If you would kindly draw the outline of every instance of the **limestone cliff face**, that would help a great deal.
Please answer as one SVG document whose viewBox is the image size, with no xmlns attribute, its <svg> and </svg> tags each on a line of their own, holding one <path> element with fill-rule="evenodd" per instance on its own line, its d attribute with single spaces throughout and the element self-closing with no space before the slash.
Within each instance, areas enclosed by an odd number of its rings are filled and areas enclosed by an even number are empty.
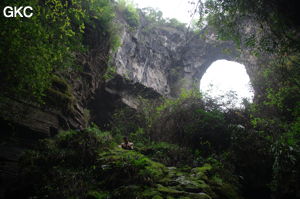
<svg viewBox="0 0 300 199">
<path fill-rule="evenodd" d="M 222 41 L 218 41 L 215 35 L 211 29 L 207 28 L 199 33 L 195 33 L 187 30 L 187 28 L 177 27 L 173 27 L 167 24 L 155 25 L 148 21 L 145 16 L 141 14 L 140 24 L 137 28 L 133 29 L 128 25 L 124 19 L 120 18 L 119 23 L 121 27 L 121 35 L 122 45 L 114 55 L 114 63 L 116 67 L 118 75 L 128 80 L 141 84 L 147 88 L 151 88 L 161 95 L 169 97 L 176 97 L 180 92 L 181 88 L 185 88 L 190 89 L 194 87 L 199 88 L 200 81 L 204 73 L 211 63 L 219 59 L 236 60 L 238 55 L 238 51 L 232 42 Z"/>
<path fill-rule="evenodd" d="M 89 44 L 92 50 L 87 54 L 78 56 L 79 63 L 83 66 L 83 71 L 64 74 L 71 87 L 71 93 L 74 99 L 71 105 L 73 110 L 65 114 L 66 107 L 42 107 L 32 104 L 15 100 L 11 100 L 5 103 L 0 104 L 0 108 L 4 110 L 3 114 L 4 118 L 23 126 L 27 127 L 33 131 L 42 133 L 46 136 L 61 129 L 64 129 L 84 127 L 87 121 L 84 109 L 91 109 L 91 121 L 102 122 L 99 118 L 105 118 L 107 113 L 112 111 L 105 106 L 109 103 L 112 108 L 118 103 L 136 108 L 138 103 L 136 99 L 140 96 L 146 98 L 158 98 L 159 96 L 174 97 L 178 96 L 182 88 L 190 89 L 195 87 L 199 89 L 199 83 L 204 73 L 211 63 L 219 59 L 237 60 L 239 52 L 231 41 L 218 41 L 212 29 L 207 28 L 198 33 L 192 32 L 183 27 L 175 27 L 165 24 L 154 24 L 147 20 L 145 16 L 141 13 L 139 26 L 135 28 L 131 28 L 121 15 L 118 17 L 117 22 L 120 28 L 121 46 L 116 52 L 112 54 L 112 63 L 116 66 L 117 74 L 111 81 L 104 82 L 103 74 L 105 73 L 109 47 L 103 40 L 99 40 L 99 36 L 98 31 L 91 27 L 87 27 L 85 43 Z M 256 59 L 250 59 L 245 54 L 243 61 L 248 61 L 252 66 L 256 64 Z M 247 68 L 250 76 L 256 73 Z M 18 117 L 13 118 L 16 114 Z"/>
</svg>

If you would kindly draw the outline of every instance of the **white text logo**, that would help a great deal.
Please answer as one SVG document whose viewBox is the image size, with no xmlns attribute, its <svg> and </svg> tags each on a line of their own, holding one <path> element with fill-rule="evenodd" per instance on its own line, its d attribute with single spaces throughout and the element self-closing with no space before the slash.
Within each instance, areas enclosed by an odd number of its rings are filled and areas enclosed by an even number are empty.
<svg viewBox="0 0 300 199">
<path fill-rule="evenodd" d="M 18 7 L 6 6 L 3 11 L 4 16 L 8 18 L 20 16 L 18 17 L 24 17 L 28 18 L 32 17 L 33 13 L 33 8 L 31 6 L 27 6 L 23 7 L 24 6 Z"/>
</svg>

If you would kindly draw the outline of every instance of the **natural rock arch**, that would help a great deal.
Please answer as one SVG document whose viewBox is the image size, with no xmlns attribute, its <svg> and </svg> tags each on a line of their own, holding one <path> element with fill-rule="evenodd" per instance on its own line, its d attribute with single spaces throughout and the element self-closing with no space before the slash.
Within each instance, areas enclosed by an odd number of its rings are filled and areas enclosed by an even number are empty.
<svg viewBox="0 0 300 199">
<path fill-rule="evenodd" d="M 111 113 L 120 106 L 128 106 L 135 109 L 138 107 L 140 97 L 151 99 L 159 98 L 160 96 L 169 97 L 177 97 L 181 92 L 182 88 L 189 89 L 199 88 L 199 82 L 207 69 L 215 60 L 224 59 L 231 61 L 236 61 L 245 65 L 248 74 L 252 83 L 259 71 L 257 59 L 246 50 L 241 51 L 235 45 L 233 41 L 220 41 L 212 28 L 207 27 L 198 33 L 192 32 L 188 32 L 186 28 L 179 28 L 164 24 L 151 24 L 141 13 L 139 26 L 133 30 L 120 15 L 118 18 L 120 28 L 121 46 L 112 56 L 113 65 L 116 67 L 116 74 L 114 78 L 106 82 L 106 87 L 101 90 L 96 96 L 101 96 L 92 102 L 90 108 L 92 111 L 92 121 L 98 124 L 103 123 L 100 118 L 110 118 Z M 112 96 L 107 105 L 102 101 L 104 95 L 107 96 Z M 104 111 L 99 107 L 112 107 L 108 112 Z M 254 86 L 255 95 L 257 90 Z"/>
<path fill-rule="evenodd" d="M 190 89 L 198 85 L 203 75 L 209 66 L 215 61 L 221 59 L 233 61 L 238 59 L 239 51 L 232 41 L 219 41 L 211 28 L 206 28 L 199 33 L 189 32 L 188 34 L 186 29 L 175 28 L 167 25 L 159 25 L 145 31 L 148 25 L 141 20 L 140 26 L 133 32 L 129 30 L 125 22 L 120 23 L 123 27 L 121 34 L 122 45 L 114 55 L 114 64 L 117 70 L 118 78 L 122 77 L 137 84 L 140 84 L 147 88 L 150 88 L 163 96 L 171 97 L 175 97 L 179 95 L 182 88 Z M 118 88 L 110 86 L 109 90 L 113 90 L 121 95 L 127 95 L 126 89 L 130 89 L 125 87 L 123 91 L 120 91 L 120 84 L 118 84 Z M 107 84 L 114 85 L 114 79 Z"/>
</svg>

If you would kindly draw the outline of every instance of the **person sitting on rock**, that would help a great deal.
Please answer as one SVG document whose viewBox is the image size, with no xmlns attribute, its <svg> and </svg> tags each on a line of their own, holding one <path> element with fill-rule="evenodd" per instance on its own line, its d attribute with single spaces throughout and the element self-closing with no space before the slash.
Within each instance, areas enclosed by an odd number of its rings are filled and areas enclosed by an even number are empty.
<svg viewBox="0 0 300 199">
<path fill-rule="evenodd" d="M 128 138 L 126 137 L 123 138 L 124 142 L 121 144 L 121 148 L 128 150 L 133 150 L 133 143 L 128 141 Z"/>
</svg>

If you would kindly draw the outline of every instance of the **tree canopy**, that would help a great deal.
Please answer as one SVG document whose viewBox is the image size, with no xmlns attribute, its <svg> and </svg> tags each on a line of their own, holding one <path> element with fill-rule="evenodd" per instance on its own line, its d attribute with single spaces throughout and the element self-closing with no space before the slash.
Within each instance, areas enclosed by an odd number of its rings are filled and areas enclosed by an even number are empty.
<svg viewBox="0 0 300 199">
<path fill-rule="evenodd" d="M 27 0 L 22 2 L 13 0 L 5 0 L 0 3 L 1 11 L 6 5 L 15 6 L 28 5 L 33 7 L 34 13 L 31 18 L 23 18 L 19 17 L 13 18 L 0 18 L 1 27 L 0 58 L 1 95 L 13 97 L 18 97 L 41 100 L 50 84 L 53 72 L 73 68 L 74 70 L 76 53 L 84 51 L 88 47 L 83 45 L 82 40 L 86 24 L 92 22 L 92 18 L 96 19 L 100 21 L 104 31 L 110 31 L 109 27 L 114 16 L 113 8 L 109 0 L 99 0 L 95 1 L 91 0 L 70 1 L 56 0 Z"/>
</svg>

